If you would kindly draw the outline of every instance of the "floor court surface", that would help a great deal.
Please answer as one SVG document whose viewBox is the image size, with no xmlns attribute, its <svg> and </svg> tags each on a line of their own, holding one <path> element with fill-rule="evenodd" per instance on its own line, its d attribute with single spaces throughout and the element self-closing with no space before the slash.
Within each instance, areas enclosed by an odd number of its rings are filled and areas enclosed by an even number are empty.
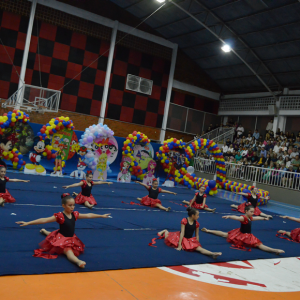
<svg viewBox="0 0 300 300">
<path fill-rule="evenodd" d="M 156 248 L 147 246 L 158 230 L 166 228 L 172 231 L 179 231 L 181 219 L 186 216 L 185 208 L 180 205 L 182 200 L 190 200 L 193 196 L 193 191 L 182 188 L 171 189 L 178 195 L 159 194 L 163 205 L 172 207 L 172 212 L 167 213 L 154 209 L 127 203 L 148 194 L 144 188 L 136 184 L 119 184 L 115 183 L 111 186 L 95 186 L 92 192 L 98 203 L 95 213 L 112 213 L 113 219 L 79 220 L 76 225 L 76 233 L 86 246 L 86 250 L 81 259 L 87 261 L 87 268 L 83 271 L 79 270 L 63 257 L 53 260 L 32 257 L 33 251 L 44 238 L 39 233 L 40 226 L 18 228 L 14 222 L 19 220 L 26 221 L 51 215 L 55 212 L 61 211 L 60 200 L 63 185 L 74 183 L 73 179 L 30 176 L 31 183 L 8 183 L 7 188 L 18 201 L 14 204 L 7 204 L 0 212 L 1 265 L 0 272 L 0 299 L 65 299 L 71 291 L 73 299 L 222 299 L 251 298 L 255 297 L 269 299 L 300 299 L 300 245 L 274 237 L 278 229 L 290 230 L 297 227 L 297 223 L 279 218 L 278 214 L 287 214 L 291 216 L 299 216 L 300 208 L 272 201 L 263 208 L 264 212 L 272 214 L 275 218 L 270 221 L 253 222 L 252 231 L 265 245 L 286 250 L 286 255 L 279 256 L 254 249 L 250 252 L 231 249 L 225 239 L 200 232 L 200 241 L 203 247 L 213 251 L 223 251 L 222 257 L 216 261 L 197 253 L 178 252 L 166 246 L 162 240 L 158 240 Z M 242 202 L 241 197 L 228 192 L 220 191 L 217 196 L 208 198 L 208 206 L 217 208 L 217 214 L 201 212 L 199 220 L 201 227 L 226 231 L 239 227 L 238 222 L 220 218 L 225 214 L 236 214 L 229 206 L 234 202 Z M 25 175 L 8 173 L 10 178 L 23 178 Z M 57 224 L 52 223 L 45 226 L 51 230 L 57 229 Z M 76 206 L 77 210 L 82 213 L 89 212 L 86 208 Z M 67 192 L 80 191 L 78 187 Z"/>
</svg>

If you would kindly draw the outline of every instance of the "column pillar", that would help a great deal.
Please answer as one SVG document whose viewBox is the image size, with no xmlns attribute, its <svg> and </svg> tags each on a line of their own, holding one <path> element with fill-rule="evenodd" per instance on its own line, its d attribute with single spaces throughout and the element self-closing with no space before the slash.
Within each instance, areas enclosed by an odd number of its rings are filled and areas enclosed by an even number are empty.
<svg viewBox="0 0 300 300">
<path fill-rule="evenodd" d="M 161 131 L 160 134 L 160 141 L 162 144 L 165 139 L 165 137 L 167 122 L 168 118 L 169 110 L 170 103 L 172 90 L 174 78 L 175 69 L 177 56 L 178 45 L 175 45 L 173 49 L 172 54 L 171 64 L 167 91 L 165 105 L 164 109 L 164 113 Z"/>
<path fill-rule="evenodd" d="M 25 83 L 25 76 L 28 58 L 29 51 L 31 38 L 36 8 L 37 2 L 37 0 L 32 0 L 30 15 L 27 32 L 22 62 L 18 87 L 19 90 Z M 23 102 L 24 88 L 18 95 L 15 107 L 17 109 L 19 109 Z"/>
<path fill-rule="evenodd" d="M 107 101 L 109 88 L 111 74 L 113 59 L 115 48 L 117 34 L 119 22 L 115 20 L 115 24 L 112 31 L 110 47 L 107 65 L 105 80 L 103 92 L 101 107 L 99 121 L 99 123 L 104 123 L 104 119 L 105 115 Z"/>
</svg>

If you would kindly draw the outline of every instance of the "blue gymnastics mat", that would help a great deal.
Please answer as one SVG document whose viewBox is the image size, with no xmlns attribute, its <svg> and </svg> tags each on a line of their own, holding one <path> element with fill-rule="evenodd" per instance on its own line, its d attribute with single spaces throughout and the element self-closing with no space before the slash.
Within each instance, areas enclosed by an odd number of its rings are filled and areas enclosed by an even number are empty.
<svg viewBox="0 0 300 300">
<path fill-rule="evenodd" d="M 0 253 L 0 275 L 33 274 L 80 272 L 166 266 L 211 263 L 217 261 L 196 252 L 179 252 L 165 245 L 163 240 L 157 240 L 156 247 L 149 247 L 148 244 L 158 231 L 165 229 L 172 231 L 180 231 L 180 221 L 187 215 L 184 207 L 180 205 L 183 200 L 190 200 L 195 192 L 181 187 L 172 189 L 178 195 L 160 194 L 160 198 L 164 206 L 171 206 L 172 211 L 167 213 L 158 209 L 121 203 L 128 203 L 147 194 L 146 190 L 138 184 L 124 184 L 116 183 L 109 185 L 93 186 L 93 194 L 99 204 L 92 211 L 99 214 L 112 213 L 113 219 L 77 220 L 76 225 L 76 233 L 86 246 L 85 253 L 79 258 L 87 262 L 87 267 L 82 270 L 68 261 L 64 255 L 52 260 L 32 257 L 33 251 L 45 237 L 38 232 L 42 228 L 52 231 L 58 228 L 59 224 L 53 223 L 36 226 L 19 227 L 15 221 L 28 221 L 39 218 L 50 216 L 62 210 L 60 203 L 60 195 L 66 190 L 62 189 L 62 185 L 68 185 L 77 181 L 67 178 L 58 178 L 47 176 L 25 176 L 21 174 L 8 173 L 8 177 L 30 179 L 31 183 L 7 183 L 7 188 L 17 201 L 13 204 L 6 204 L 4 208 L 0 208 L 0 238 L 1 242 Z M 298 223 L 281 219 L 275 214 L 273 220 L 253 222 L 252 233 L 266 245 L 275 248 L 283 249 L 287 252 L 281 257 L 291 257 L 300 255 L 300 244 L 287 241 L 276 237 L 276 230 L 293 230 Z M 224 252 L 222 256 L 218 258 L 217 262 L 240 260 L 278 258 L 277 255 L 254 249 L 250 252 L 232 249 L 230 244 L 223 238 L 200 232 L 200 242 L 205 249 Z M 226 231 L 239 227 L 239 222 L 231 220 L 225 220 L 220 217 L 225 214 L 237 214 L 230 209 L 232 202 L 221 198 L 222 193 L 217 197 L 208 197 L 207 203 L 209 207 L 218 209 L 216 214 L 201 211 L 199 221 L 201 227 Z M 76 209 L 81 213 L 92 212 L 85 207 L 76 205 Z M 79 192 L 81 188 L 67 189 L 70 193 L 74 191 Z"/>
</svg>

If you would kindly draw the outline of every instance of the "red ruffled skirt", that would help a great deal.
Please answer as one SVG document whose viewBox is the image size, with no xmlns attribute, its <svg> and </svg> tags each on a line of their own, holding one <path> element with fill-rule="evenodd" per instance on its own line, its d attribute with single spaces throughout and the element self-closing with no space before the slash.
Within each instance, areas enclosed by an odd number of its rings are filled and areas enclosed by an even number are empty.
<svg viewBox="0 0 300 300">
<path fill-rule="evenodd" d="M 161 201 L 158 199 L 153 199 L 148 196 L 146 196 L 142 198 L 141 203 L 142 205 L 154 207 L 157 205 L 155 204 L 161 204 Z"/>
<path fill-rule="evenodd" d="M 84 204 L 87 200 L 89 203 L 89 204 L 93 205 L 97 205 L 97 203 L 95 199 L 92 195 L 92 194 L 88 197 L 89 196 L 85 196 L 80 193 L 76 196 L 75 201 L 75 203 L 78 204 Z"/>
<path fill-rule="evenodd" d="M 291 236 L 292 240 L 297 241 L 295 242 L 300 242 L 300 228 L 297 228 L 291 231 Z"/>
<path fill-rule="evenodd" d="M 242 213 L 245 213 L 245 208 L 246 204 L 245 202 L 239 205 L 237 210 Z M 255 216 L 259 216 L 261 213 L 260 209 L 257 207 L 255 207 L 254 214 Z"/>
<path fill-rule="evenodd" d="M 227 242 L 231 243 L 238 246 L 251 247 L 256 247 L 262 244 L 263 243 L 252 234 L 244 233 L 241 232 L 239 228 L 229 231 L 228 233 Z"/>
<path fill-rule="evenodd" d="M 7 188 L 5 193 L 0 193 L 0 198 L 3 198 L 4 199 L 6 203 L 12 203 L 16 202 L 16 199 L 13 197 L 11 195 L 8 191 Z"/>
<path fill-rule="evenodd" d="M 188 239 L 184 237 L 182 241 L 182 249 L 184 249 L 186 251 L 195 251 L 197 247 L 202 247 L 200 243 L 197 241 L 196 237 L 193 237 Z M 168 236 L 165 240 L 166 245 L 168 246 L 177 248 L 178 246 L 179 241 L 180 237 L 180 233 L 179 231 L 177 232 L 170 232 Z"/>
<path fill-rule="evenodd" d="M 208 207 L 205 203 L 204 207 L 203 204 L 197 204 L 195 200 L 193 204 L 191 207 L 196 208 L 194 209 L 204 210 L 204 208 L 208 208 Z M 192 201 L 191 199 L 190 204 Z"/>
<path fill-rule="evenodd" d="M 60 230 L 56 230 L 52 232 L 46 237 L 46 239 L 39 244 L 41 248 L 34 251 L 35 252 L 34 257 L 42 257 L 48 259 L 55 258 L 58 256 L 51 256 L 51 254 L 60 254 L 64 253 L 65 250 L 72 250 L 75 256 L 78 256 L 84 252 L 85 245 L 83 243 L 74 233 L 74 237 L 66 237 L 61 234 L 58 231 Z"/>
</svg>

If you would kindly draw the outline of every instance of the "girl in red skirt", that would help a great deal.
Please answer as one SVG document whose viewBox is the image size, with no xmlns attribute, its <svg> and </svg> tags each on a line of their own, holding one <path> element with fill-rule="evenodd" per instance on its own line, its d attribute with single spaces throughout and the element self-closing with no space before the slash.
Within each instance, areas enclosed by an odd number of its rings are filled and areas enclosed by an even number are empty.
<svg viewBox="0 0 300 300">
<path fill-rule="evenodd" d="M 277 254 L 284 253 L 284 251 L 279 249 L 274 249 L 263 245 L 261 241 L 254 236 L 251 232 L 251 225 L 252 221 L 265 220 L 269 220 L 268 218 L 260 217 L 253 217 L 254 213 L 254 208 L 251 204 L 245 207 L 245 216 L 224 216 L 221 218 L 236 220 L 241 222 L 240 228 L 234 229 L 229 232 L 225 232 L 213 230 L 209 230 L 205 228 L 202 229 L 202 231 L 226 238 L 227 238 L 227 242 L 231 243 L 234 246 L 238 248 L 252 247 L 256 247 L 263 251 L 276 253 Z"/>
<path fill-rule="evenodd" d="M 41 233 L 47 236 L 45 240 L 39 244 L 41 248 L 34 251 L 34 257 L 41 257 L 47 259 L 53 259 L 58 257 L 52 253 L 60 254 L 64 254 L 67 256 L 68 260 L 76 264 L 81 268 L 85 268 L 86 262 L 78 259 L 77 257 L 84 252 L 85 245 L 83 243 L 75 234 L 75 223 L 78 219 L 109 218 L 111 214 L 100 215 L 91 213 L 87 214 L 82 214 L 74 210 L 75 206 L 75 201 L 70 194 L 66 193 L 61 196 L 62 200 L 63 212 L 56 213 L 52 216 L 47 218 L 43 218 L 28 222 L 20 221 L 16 223 L 22 226 L 45 224 L 47 223 L 56 222 L 60 225 L 60 229 L 50 232 L 45 229 L 40 230 Z"/>
<path fill-rule="evenodd" d="M 283 230 L 279 230 L 278 233 L 283 235 L 287 235 L 289 237 L 294 241 L 296 242 L 300 242 L 300 228 L 297 228 L 289 232 Z M 296 218 L 287 216 L 279 216 L 282 218 L 287 219 L 298 222 L 300 223 L 300 218 Z"/>
<path fill-rule="evenodd" d="M 207 204 L 206 206 L 206 201 L 207 195 L 204 193 L 206 188 L 204 187 L 206 186 L 200 186 L 199 188 L 199 192 L 197 192 L 192 200 L 188 202 L 189 201 L 184 200 L 183 202 L 184 204 L 188 204 L 189 206 L 194 208 L 196 209 L 205 210 L 211 212 L 215 212 L 216 208 L 212 209 L 208 208 Z"/>
<path fill-rule="evenodd" d="M 247 197 L 248 201 L 254 208 L 254 215 L 272 219 L 273 218 L 271 215 L 267 215 L 261 212 L 257 205 L 259 199 L 269 199 L 269 197 L 263 197 L 259 194 L 257 193 L 258 191 L 259 190 L 255 187 L 253 187 L 250 189 L 251 193 L 245 193 L 241 192 L 236 194 L 241 195 Z M 245 209 L 246 203 L 245 201 L 243 204 L 237 205 L 232 204 L 231 207 L 237 209 L 239 212 L 244 213 L 245 213 Z"/>
<path fill-rule="evenodd" d="M 91 192 L 93 185 L 97 185 L 106 184 L 110 185 L 113 182 L 92 181 L 93 176 L 92 171 L 87 171 L 86 178 L 86 180 L 82 180 L 78 183 L 73 184 L 68 186 L 63 186 L 63 188 L 67 189 L 71 187 L 76 187 L 81 186 L 82 190 L 81 193 L 77 194 L 75 192 L 71 195 L 76 196 L 75 201 L 76 204 L 83 204 L 90 209 L 94 207 L 97 203 Z"/>
<path fill-rule="evenodd" d="M 175 247 L 175 249 L 179 251 L 183 249 L 183 250 L 188 251 L 197 251 L 205 255 L 212 256 L 214 259 L 223 254 L 220 252 L 212 252 L 207 250 L 203 248 L 199 242 L 199 224 L 197 220 L 199 217 L 199 212 L 195 208 L 187 207 L 188 214 L 188 218 L 182 219 L 181 224 L 181 231 L 175 232 L 169 232 L 165 229 L 157 234 L 161 237 L 164 237 L 166 244 L 171 247 Z M 195 232 L 195 238 L 193 236 Z"/>
<path fill-rule="evenodd" d="M 138 181 L 135 182 L 138 183 L 143 186 L 149 191 L 149 195 L 142 198 L 137 198 L 138 201 L 141 201 L 141 204 L 146 206 L 155 207 L 165 211 L 170 211 L 171 209 L 170 207 L 166 208 L 165 207 L 161 205 L 161 201 L 158 199 L 158 194 L 161 193 L 165 193 L 177 195 L 176 193 L 165 190 L 163 190 L 160 188 L 158 188 L 158 182 L 156 178 L 155 177 L 152 181 L 152 186 L 149 186 L 142 183 Z"/>
<path fill-rule="evenodd" d="M 11 196 L 11 195 L 6 188 L 6 182 L 29 182 L 29 180 L 12 179 L 8 179 L 10 178 L 5 176 L 6 174 L 6 167 L 2 165 L 0 167 L 0 206 L 4 207 L 4 203 L 6 202 L 8 203 L 12 203 L 16 201 L 14 197 Z"/>
</svg>

